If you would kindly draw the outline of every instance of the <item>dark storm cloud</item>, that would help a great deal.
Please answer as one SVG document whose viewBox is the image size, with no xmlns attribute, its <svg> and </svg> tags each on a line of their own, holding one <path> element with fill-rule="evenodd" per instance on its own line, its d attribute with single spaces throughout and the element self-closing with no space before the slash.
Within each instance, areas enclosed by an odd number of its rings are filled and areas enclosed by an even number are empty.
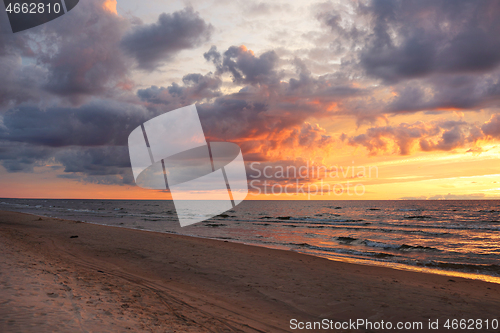
<svg viewBox="0 0 500 333">
<path fill-rule="evenodd" d="M 165 61 L 170 59 L 181 50 L 193 48 L 208 40 L 212 34 L 213 27 L 205 22 L 193 9 L 188 8 L 181 11 L 175 12 L 171 14 L 161 14 L 157 22 L 152 24 L 139 26 L 125 36 L 120 44 L 126 52 L 137 60 L 139 68 L 147 70 L 153 70 Z"/>
<path fill-rule="evenodd" d="M 389 112 L 411 112 L 429 110 L 445 110 L 450 109 L 471 110 L 496 105 L 500 102 L 500 75 L 486 74 L 477 76 L 471 75 L 458 75 L 438 77 L 434 77 L 417 81 L 410 81 L 398 84 L 394 89 L 398 96 L 385 108 Z"/>
<path fill-rule="evenodd" d="M 38 102 L 43 95 L 43 92 L 39 90 L 39 83 L 45 79 L 46 73 L 43 69 L 33 64 L 23 66 L 19 57 L 7 55 L 9 56 L 0 57 L 0 113 L 2 112 L 2 108 L 18 104 L 24 102 Z"/>
<path fill-rule="evenodd" d="M 153 86 L 151 86 L 151 87 L 143 89 L 139 89 L 137 92 L 138 97 L 143 101 L 156 104 L 169 104 L 169 103 L 168 99 L 162 98 L 163 96 L 164 95 L 169 93 L 168 89 L 163 87 Z"/>
<path fill-rule="evenodd" d="M 369 75 L 382 79 L 388 83 L 392 83 L 409 78 L 421 77 L 435 73 L 460 73 L 489 71 L 497 67 L 500 62 L 500 39 L 496 36 L 500 35 L 500 2 L 493 0 L 478 1 L 474 0 L 374 0 L 367 7 L 361 6 L 359 12 L 367 15 L 373 24 L 373 31 L 360 55 L 361 64 Z"/>
<path fill-rule="evenodd" d="M 277 71 L 276 67 L 279 59 L 277 55 L 274 51 L 269 51 L 264 53 L 257 57 L 251 50 L 247 50 L 245 46 L 231 46 L 221 55 L 214 46 L 204 55 L 205 59 L 212 61 L 215 65 L 219 74 L 230 72 L 234 82 L 238 84 L 278 84 L 281 76 Z"/>
<path fill-rule="evenodd" d="M 47 68 L 47 80 L 43 85 L 44 89 L 54 94 L 67 97 L 78 103 L 82 102 L 82 97 L 91 95 L 96 96 L 103 95 L 114 88 L 122 80 L 127 77 L 129 64 L 120 49 L 119 44 L 122 37 L 128 26 L 128 22 L 122 18 L 102 9 L 102 1 L 93 0 L 81 2 L 77 9 L 52 22 L 42 26 L 41 30 L 36 30 L 37 35 L 47 44 L 52 44 L 54 48 L 41 48 L 37 50 L 37 56 L 38 62 Z"/>
<path fill-rule="evenodd" d="M 182 78 L 183 84 L 182 86 L 174 82 L 171 86 L 163 87 L 152 86 L 145 89 L 139 89 L 137 94 L 140 99 L 145 102 L 157 104 L 162 104 L 174 106 L 178 106 L 191 104 L 195 102 L 200 102 L 206 99 L 210 99 L 216 97 L 221 96 L 220 87 L 222 83 L 221 79 L 211 74 L 204 75 L 200 74 L 188 74 Z"/>
<path fill-rule="evenodd" d="M 119 43 L 129 23 L 118 16 L 103 10 L 101 0 L 90 0 L 81 3 L 78 8 L 55 20 L 32 29 L 14 34 L 5 25 L 9 23 L 7 18 L 0 20 L 0 94 L 0 106 L 10 106 L 24 102 L 34 102 L 51 100 L 55 95 L 76 104 L 81 103 L 85 97 L 107 95 L 123 80 L 127 78 L 129 63 L 119 47 Z"/>
<path fill-rule="evenodd" d="M 12 142 L 21 142 L 52 147 L 73 146 L 125 145 L 130 132 L 151 116 L 144 108 L 122 103 L 101 101 L 84 105 L 78 108 L 64 108 L 56 107 L 43 110 L 36 106 L 21 106 L 10 110 L 3 115 L 3 126 L 0 126 L 0 140 L 8 140 Z"/>
<path fill-rule="evenodd" d="M 37 90 L 37 82 L 41 82 L 45 77 L 45 72 L 41 70 L 34 65 L 30 64 L 23 66 L 21 58 L 29 59 L 33 59 L 34 53 L 29 46 L 29 39 L 25 33 L 13 34 L 5 11 L 0 11 L 0 108 L 6 105 L 10 105 L 26 101 L 38 101 L 40 93 Z"/>
<path fill-rule="evenodd" d="M 237 97 L 224 96 L 215 100 L 211 103 L 200 104 L 198 108 L 206 136 L 216 139 L 228 138 L 226 140 L 234 140 L 240 138 L 246 138 L 259 135 L 262 131 L 266 131 L 276 124 L 272 121 L 264 123 L 263 121 L 268 110 L 268 106 L 262 102 L 254 102 L 236 98 Z M 259 122 L 261 126 L 254 126 L 258 124 Z"/>
<path fill-rule="evenodd" d="M 336 74 L 346 77 L 358 77 L 357 82 L 370 84 L 370 78 L 381 79 L 384 85 L 390 85 L 394 97 L 389 97 L 382 92 L 386 87 L 374 88 L 366 99 L 361 98 L 348 100 L 339 105 L 352 116 L 356 117 L 358 125 L 388 118 L 387 114 L 418 112 L 442 112 L 452 110 L 477 111 L 481 109 L 498 106 L 500 102 L 500 38 L 500 21 L 496 18 L 500 12 L 500 2 L 493 0 L 476 1 L 470 0 L 439 0 L 435 1 L 425 0 L 373 0 L 365 2 L 357 2 L 349 5 L 325 3 L 315 5 L 316 18 L 327 28 L 330 57 L 340 59 L 341 63 Z"/>
<path fill-rule="evenodd" d="M 2 78 L 0 85 L 0 105 L 10 105 L 28 101 L 34 102 L 54 96 L 61 97 L 75 105 L 80 105 L 90 98 L 95 96 L 104 97 L 115 96 L 134 85 L 129 78 L 134 62 L 126 53 L 136 58 L 141 68 L 152 69 L 181 50 L 194 47 L 208 38 L 212 30 L 211 26 L 201 19 L 198 14 L 189 9 L 169 14 L 161 14 L 157 23 L 150 25 L 141 24 L 104 10 L 102 0 L 90 0 L 81 3 L 77 9 L 49 23 L 24 32 L 12 34 L 6 16 L 0 23 L 0 74 Z"/>
<path fill-rule="evenodd" d="M 103 153 L 108 153 L 108 159 L 100 158 L 97 152 L 75 155 L 74 150 L 86 149 L 78 146 L 124 145 L 131 126 L 135 126 L 150 117 L 145 109 L 129 104 L 99 100 L 79 107 L 57 106 L 59 99 L 53 99 L 54 95 L 75 102 L 80 102 L 84 96 L 107 95 L 128 73 L 127 61 L 118 44 L 129 24 L 125 20 L 102 9 L 102 0 L 90 0 L 81 3 L 78 9 L 48 24 L 15 34 L 7 26 L 9 20 L 0 20 L 0 124 L 0 163 L 9 172 L 33 172 L 35 167 L 61 163 L 68 174 L 74 171 L 106 178 L 109 173 L 126 175 L 122 154 L 117 154 L 112 147 L 106 148 Z M 44 107 L 34 104 L 42 100 L 53 107 Z M 80 170 L 74 167 L 81 164 Z"/>
<path fill-rule="evenodd" d="M 338 101 L 352 97 L 365 95 L 370 91 L 368 90 L 354 87 L 343 79 L 339 79 L 333 74 L 328 74 L 318 77 L 314 77 L 306 66 L 301 60 L 296 58 L 292 63 L 295 65 L 297 78 L 294 77 L 290 78 L 286 87 L 286 95 L 299 97 L 304 99 L 315 98 L 322 102 L 334 101 Z"/>
<path fill-rule="evenodd" d="M 123 146 L 110 146 L 106 147 L 95 147 L 63 150 L 55 154 L 55 158 L 63 164 L 65 168 L 64 172 L 84 172 L 90 175 L 106 175 L 120 173 L 119 169 L 130 167 L 130 161 L 128 153 L 128 148 Z"/>
<path fill-rule="evenodd" d="M 44 167 L 47 163 L 55 165 L 51 168 L 57 170 L 62 168 L 63 174 L 59 174 L 58 177 L 79 180 L 86 182 L 102 184 L 133 184 L 133 179 L 127 147 L 121 146 L 83 147 L 73 147 L 55 148 L 16 142 L 12 142 L 0 141 L 0 164 L 9 172 L 33 172 L 35 167 Z"/>
<path fill-rule="evenodd" d="M 53 152 L 52 148 L 35 146 L 27 144 L 3 141 L 0 141 L 0 162 L 4 168 L 5 167 L 8 172 L 33 172 L 34 166 L 40 165 L 44 162 L 50 159 Z"/>
<path fill-rule="evenodd" d="M 333 4 L 329 2 L 314 5 L 314 10 L 316 17 L 327 29 L 329 37 L 334 37 L 329 39 L 328 53 L 334 56 L 342 56 L 344 65 L 350 61 L 349 58 L 356 54 L 353 50 L 366 44 L 367 36 L 372 32 L 358 20 L 363 17 L 362 10 L 358 7 L 358 16 L 353 16 L 347 13 L 350 11 L 344 7 L 349 4 L 348 2 Z M 351 5 L 355 3 L 352 1 Z"/>
<path fill-rule="evenodd" d="M 133 179 L 128 151 L 128 148 L 123 146 L 103 146 L 105 147 L 73 148 L 60 150 L 54 156 L 55 161 L 61 163 L 64 167 L 63 171 L 68 174 L 59 175 L 62 179 L 72 177 L 75 173 L 83 176 L 83 181 L 88 182 L 102 184 L 133 184 Z"/>
<path fill-rule="evenodd" d="M 220 68 L 220 66 L 222 62 L 222 56 L 219 51 L 218 53 L 217 47 L 213 45 L 210 49 L 209 51 L 205 52 L 203 56 L 207 61 L 211 61 L 215 64 L 217 68 Z"/>
</svg>

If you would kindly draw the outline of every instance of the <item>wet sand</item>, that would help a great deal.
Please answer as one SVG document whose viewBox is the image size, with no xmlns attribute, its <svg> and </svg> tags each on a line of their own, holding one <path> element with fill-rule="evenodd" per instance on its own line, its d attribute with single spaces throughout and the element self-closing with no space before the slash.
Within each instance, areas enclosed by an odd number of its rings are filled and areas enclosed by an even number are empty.
<svg viewBox="0 0 500 333">
<path fill-rule="evenodd" d="M 500 285 L 475 280 L 338 262 L 288 251 L 275 250 L 221 241 L 103 226 L 18 213 L 0 212 L 0 332 L 294 332 L 290 326 L 291 318 L 303 322 L 327 319 L 338 321 L 365 319 L 373 321 L 420 321 L 426 327 L 429 319 L 439 320 L 441 326 L 448 319 L 500 319 Z M 367 332 L 371 330 L 346 330 L 339 331 Z"/>
</svg>

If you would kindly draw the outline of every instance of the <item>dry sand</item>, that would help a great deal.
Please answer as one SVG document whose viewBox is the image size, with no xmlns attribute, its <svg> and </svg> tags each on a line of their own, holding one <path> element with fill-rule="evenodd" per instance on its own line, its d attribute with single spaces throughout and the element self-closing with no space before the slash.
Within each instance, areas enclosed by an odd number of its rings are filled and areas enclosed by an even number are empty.
<svg viewBox="0 0 500 333">
<path fill-rule="evenodd" d="M 427 324 L 428 319 L 444 321 L 449 318 L 500 319 L 500 285 L 481 281 L 338 262 L 292 252 L 268 249 L 220 241 L 110 227 L 11 212 L 0 212 L 0 332 L 278 332 L 291 331 L 290 320 L 311 321 L 326 318 L 339 321 L 362 318 L 374 321 L 421 321 Z"/>
</svg>

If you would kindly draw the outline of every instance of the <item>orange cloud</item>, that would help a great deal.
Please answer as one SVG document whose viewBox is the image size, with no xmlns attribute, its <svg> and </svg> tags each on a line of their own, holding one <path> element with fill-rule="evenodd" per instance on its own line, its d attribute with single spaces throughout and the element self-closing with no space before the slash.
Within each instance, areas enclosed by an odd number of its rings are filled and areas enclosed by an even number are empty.
<svg viewBox="0 0 500 333">
<path fill-rule="evenodd" d="M 117 5 L 117 0 L 105 0 L 103 4 L 103 8 L 104 10 L 114 14 L 118 15 L 116 7 Z"/>
<path fill-rule="evenodd" d="M 244 45 L 242 45 L 239 47 L 242 52 L 247 52 L 252 55 L 254 55 L 254 52 L 252 50 L 248 50 L 248 48 Z"/>
</svg>

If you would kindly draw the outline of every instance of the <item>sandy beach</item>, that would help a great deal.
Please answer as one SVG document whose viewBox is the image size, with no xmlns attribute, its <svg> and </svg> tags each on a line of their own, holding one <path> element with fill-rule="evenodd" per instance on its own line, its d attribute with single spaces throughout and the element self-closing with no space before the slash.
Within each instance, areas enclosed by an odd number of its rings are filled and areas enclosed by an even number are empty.
<svg viewBox="0 0 500 333">
<path fill-rule="evenodd" d="M 7 332 L 241 332 L 278 332 L 301 331 L 291 327 L 290 321 L 307 322 L 327 319 L 340 322 L 361 319 L 388 322 L 423 322 L 425 332 L 429 321 L 439 320 L 441 326 L 448 319 L 499 319 L 500 285 L 474 280 L 338 262 L 287 251 L 275 250 L 221 241 L 111 227 L 2 211 L 0 219 L 0 332 Z M 367 329 L 353 330 L 348 328 L 334 331 L 356 332 L 385 331 Z M 442 328 L 437 331 L 450 331 Z"/>
</svg>

